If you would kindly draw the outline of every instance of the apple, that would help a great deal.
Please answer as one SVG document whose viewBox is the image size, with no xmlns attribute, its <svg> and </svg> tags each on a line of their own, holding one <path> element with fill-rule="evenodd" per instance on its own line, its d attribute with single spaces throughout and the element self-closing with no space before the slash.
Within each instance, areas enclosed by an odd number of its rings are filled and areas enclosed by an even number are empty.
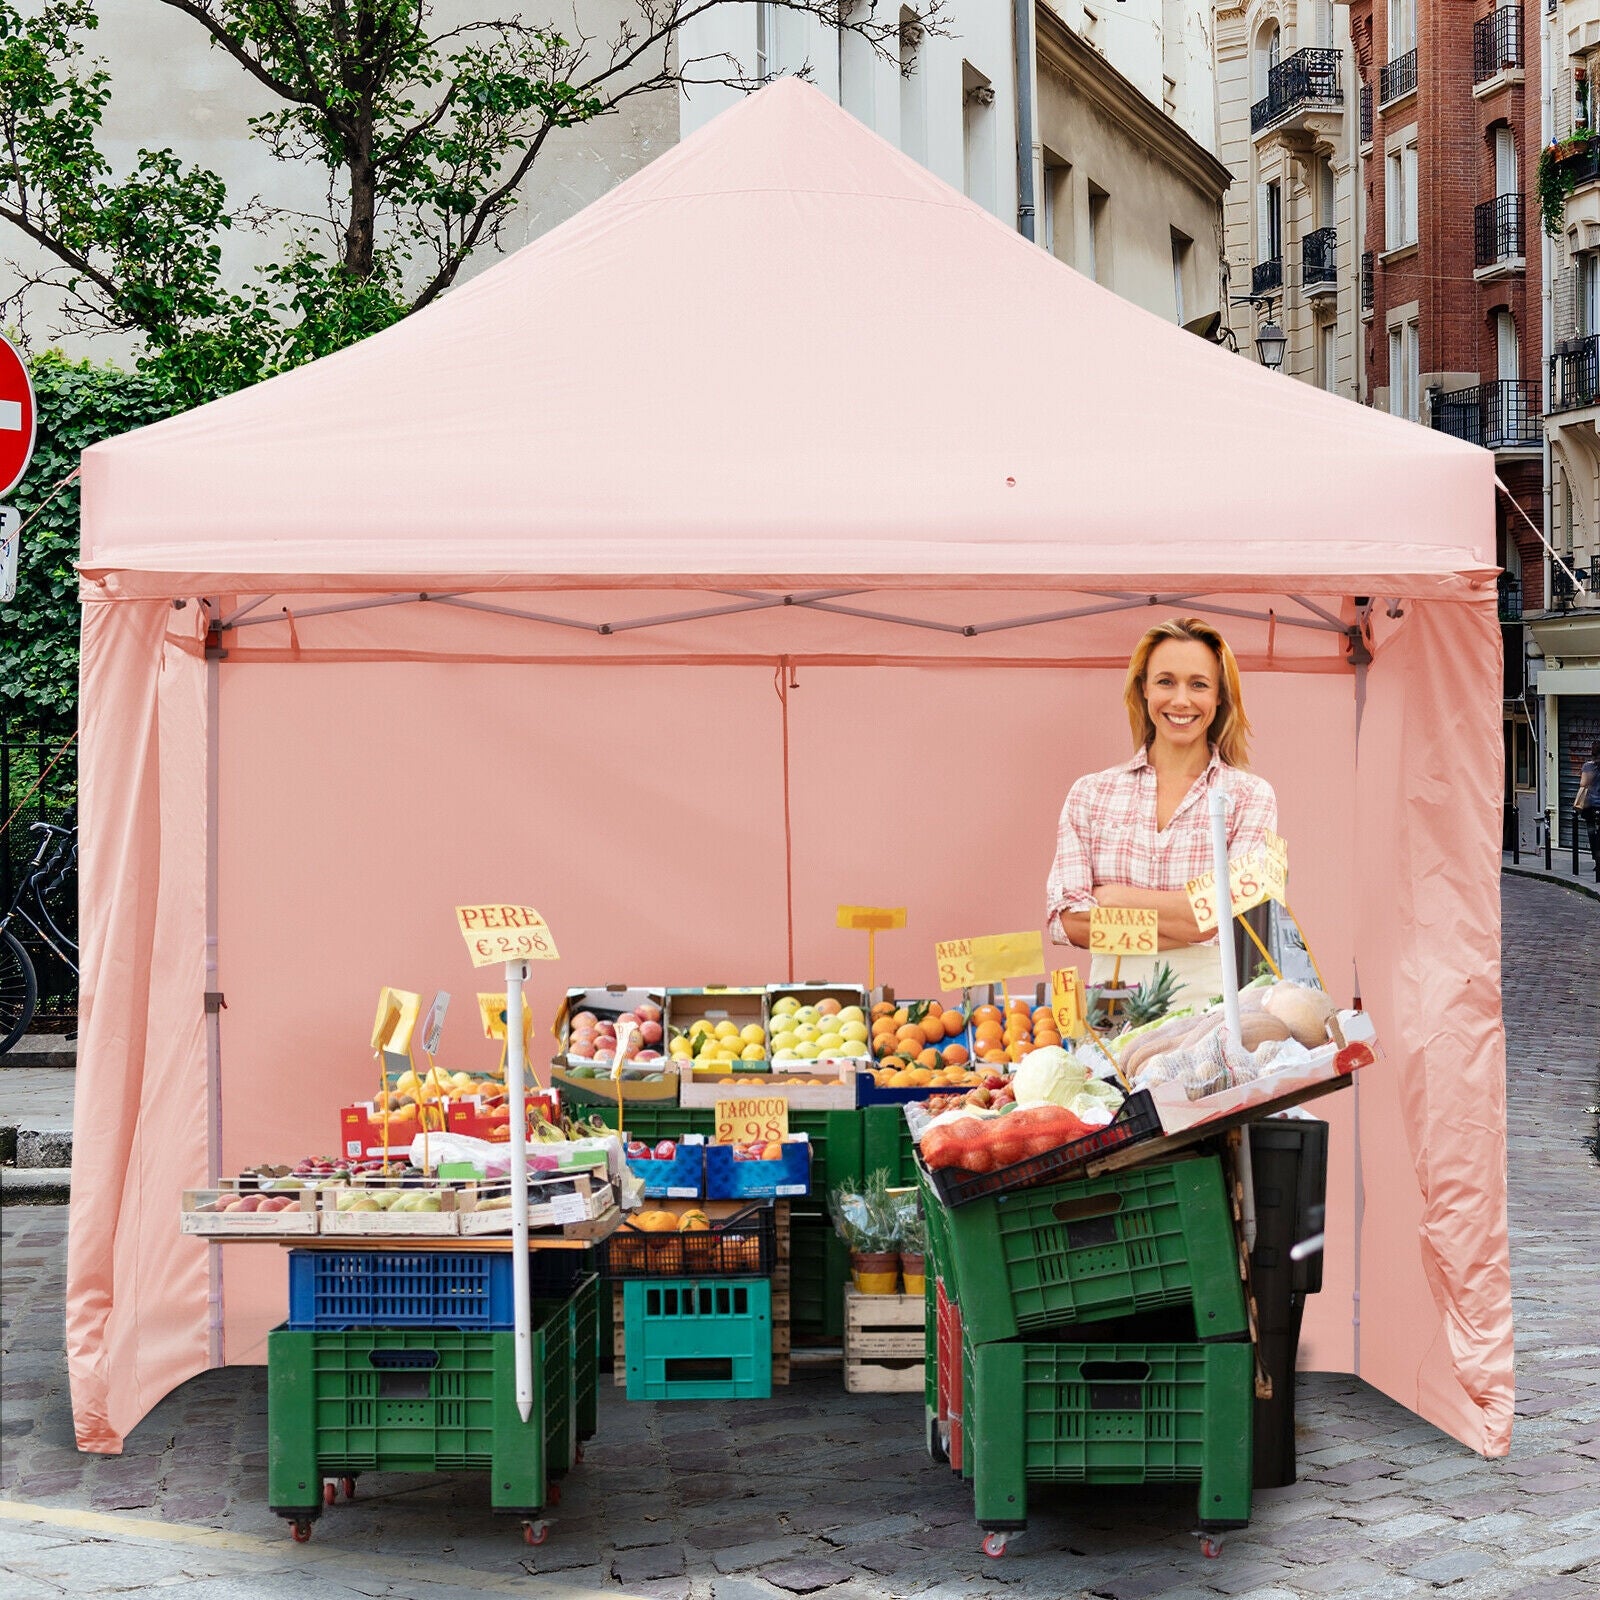
<svg viewBox="0 0 1600 1600">
<path fill-rule="evenodd" d="M 572 1027 L 576 1029 L 582 1027 L 594 1027 L 599 1021 L 598 1017 L 590 1011 L 582 1011 L 572 1018 Z"/>
<path fill-rule="evenodd" d="M 841 1011 L 842 1007 L 840 1002 L 836 999 L 830 997 L 823 999 L 817 1003 L 816 1010 L 819 1016 L 835 1016 Z"/>
<path fill-rule="evenodd" d="M 654 1045 L 660 1042 L 663 1036 L 663 1030 L 660 1022 L 653 1019 L 644 1019 L 639 1026 L 639 1036 L 646 1045 Z"/>
<path fill-rule="evenodd" d="M 635 1008 L 635 1015 L 643 1022 L 659 1022 L 662 1016 L 662 1009 L 653 1003 L 646 1002 Z"/>
</svg>

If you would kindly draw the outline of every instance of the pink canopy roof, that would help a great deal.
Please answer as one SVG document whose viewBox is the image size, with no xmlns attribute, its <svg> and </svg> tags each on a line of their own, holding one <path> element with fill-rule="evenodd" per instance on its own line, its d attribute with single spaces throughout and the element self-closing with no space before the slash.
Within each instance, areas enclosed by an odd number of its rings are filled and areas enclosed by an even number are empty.
<svg viewBox="0 0 1600 1600">
<path fill-rule="evenodd" d="M 1027 244 L 808 88 L 783 80 L 728 113 L 578 217 L 411 320 L 342 354 L 86 453 L 81 766 L 83 997 L 66 1341 L 80 1444 L 112 1452 L 162 1394 L 208 1364 L 258 1361 L 285 1299 L 281 1251 L 179 1237 L 178 1191 L 254 1163 L 327 1147 L 336 1105 L 372 1091 L 366 1027 L 377 985 L 473 990 L 450 908 L 495 896 L 540 906 L 564 956 L 533 988 L 545 1018 L 566 981 L 694 984 L 861 972 L 860 936 L 835 929 L 836 903 L 907 904 L 907 932 L 880 942 L 877 975 L 911 996 L 936 988 L 933 939 L 1038 926 L 1058 807 L 1073 777 L 1127 757 L 1122 669 L 1154 606 L 1216 617 L 1243 664 L 1257 767 L 1276 787 L 1296 899 L 1330 991 L 1371 1010 L 1387 1055 L 1325 1106 L 1332 1129 L 1326 1286 L 1306 1310 L 1305 1362 L 1358 1373 L 1483 1452 L 1509 1449 L 1513 1351 L 1504 1191 L 1504 1042 L 1499 1005 L 1500 646 L 1494 599 L 1492 457 L 1255 367 L 1119 300 Z"/>
<path fill-rule="evenodd" d="M 114 594 L 166 594 L 246 587 L 365 588 L 374 575 L 627 585 L 640 573 L 769 579 L 868 574 L 884 585 L 1027 578 L 1231 575 L 1303 579 L 1310 590 L 1391 592 L 1493 566 L 1487 524 L 1477 515 L 1493 475 L 1490 455 L 1278 376 L 1175 329 L 1052 259 L 800 82 L 786 78 L 725 114 L 568 222 L 394 329 L 280 379 L 89 450 L 84 463 L 82 567 Z"/>
</svg>

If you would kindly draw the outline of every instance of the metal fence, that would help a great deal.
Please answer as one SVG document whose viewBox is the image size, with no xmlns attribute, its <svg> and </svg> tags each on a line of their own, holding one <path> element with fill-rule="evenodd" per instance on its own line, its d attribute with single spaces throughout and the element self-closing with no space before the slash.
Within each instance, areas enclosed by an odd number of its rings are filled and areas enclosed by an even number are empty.
<svg viewBox="0 0 1600 1600">
<path fill-rule="evenodd" d="M 1540 385 L 1534 380 L 1500 380 L 1435 396 L 1430 423 L 1434 429 L 1492 450 L 1530 450 L 1542 445 L 1542 420 Z"/>
<path fill-rule="evenodd" d="M 1308 233 L 1302 237 L 1302 286 L 1308 290 L 1337 285 L 1337 235 L 1335 226 L 1328 226 Z"/>
<path fill-rule="evenodd" d="M 1364 251 L 1361 257 L 1361 307 L 1364 312 L 1374 310 L 1375 288 L 1374 278 L 1375 256 L 1374 251 Z"/>
<path fill-rule="evenodd" d="M 1418 78 L 1418 51 L 1414 48 L 1405 54 L 1385 64 L 1380 68 L 1379 85 L 1379 106 L 1387 105 L 1416 89 Z"/>
<path fill-rule="evenodd" d="M 76 773 L 75 746 L 49 766 L 69 737 L 69 732 L 42 729 L 0 717 L 0 826 L 16 811 L 17 815 L 0 841 L 0 913 L 9 905 L 37 849 L 39 836 L 30 831 L 30 824 L 41 819 L 65 827 L 73 822 L 76 805 Z M 35 1031 L 74 1031 L 77 1019 L 78 989 L 76 977 L 23 925 L 11 929 L 26 947 L 37 971 L 40 991 Z M 77 938 L 77 883 L 74 871 L 50 899 L 51 913 L 63 931 Z M 47 766 L 50 771 L 36 791 L 28 794 Z"/>
<path fill-rule="evenodd" d="M 1474 211 L 1475 265 L 1479 268 L 1489 267 L 1501 262 L 1519 260 L 1524 256 L 1524 207 L 1522 193 L 1505 193 L 1476 206 Z"/>
<path fill-rule="evenodd" d="M 1549 361 L 1549 410 L 1553 413 L 1593 406 L 1600 402 L 1600 336 L 1592 335 L 1559 341 Z"/>
<path fill-rule="evenodd" d="M 1519 6 L 1502 6 L 1475 22 L 1473 35 L 1474 84 L 1483 83 L 1505 68 L 1523 67 L 1523 40 L 1521 11 Z"/>
<path fill-rule="evenodd" d="M 1271 125 L 1298 109 L 1309 106 L 1337 107 L 1344 103 L 1340 78 L 1341 56 L 1337 49 L 1303 48 L 1274 66 L 1268 72 L 1266 95 L 1251 107 L 1251 127 L 1253 133 Z"/>
<path fill-rule="evenodd" d="M 1363 82 L 1360 87 L 1359 103 L 1360 107 L 1360 141 L 1363 146 L 1373 143 L 1373 94 L 1371 84 Z"/>
<path fill-rule="evenodd" d="M 1252 293 L 1258 295 L 1281 289 L 1283 280 L 1282 269 L 1282 260 L 1280 256 L 1255 264 L 1252 270 Z"/>
</svg>

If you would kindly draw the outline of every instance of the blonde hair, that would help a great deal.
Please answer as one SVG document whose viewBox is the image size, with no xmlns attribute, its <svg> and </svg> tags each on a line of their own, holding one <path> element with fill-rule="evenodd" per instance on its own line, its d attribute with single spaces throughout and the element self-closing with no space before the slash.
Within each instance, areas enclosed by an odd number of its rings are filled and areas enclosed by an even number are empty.
<svg viewBox="0 0 1600 1600">
<path fill-rule="evenodd" d="M 1148 630 L 1135 647 L 1128 666 L 1124 696 L 1133 735 L 1139 748 L 1149 747 L 1156 731 L 1146 705 L 1145 684 L 1150 657 L 1157 645 L 1167 640 L 1190 641 L 1208 646 L 1219 663 L 1219 704 L 1208 733 L 1208 742 L 1216 747 L 1221 760 L 1230 767 L 1247 768 L 1250 724 L 1244 710 L 1239 669 L 1233 653 L 1221 633 L 1200 618 L 1172 618 Z"/>
</svg>

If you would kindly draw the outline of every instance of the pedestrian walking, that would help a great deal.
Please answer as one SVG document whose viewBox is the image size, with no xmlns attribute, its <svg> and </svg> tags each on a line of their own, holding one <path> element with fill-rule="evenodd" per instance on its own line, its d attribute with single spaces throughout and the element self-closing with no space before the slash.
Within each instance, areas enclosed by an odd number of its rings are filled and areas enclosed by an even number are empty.
<svg viewBox="0 0 1600 1600">
<path fill-rule="evenodd" d="M 1574 803 L 1576 815 L 1586 828 L 1589 847 L 1595 864 L 1597 877 L 1600 877 L 1600 739 L 1592 744 L 1590 759 L 1581 767 L 1579 788 Z"/>
</svg>

